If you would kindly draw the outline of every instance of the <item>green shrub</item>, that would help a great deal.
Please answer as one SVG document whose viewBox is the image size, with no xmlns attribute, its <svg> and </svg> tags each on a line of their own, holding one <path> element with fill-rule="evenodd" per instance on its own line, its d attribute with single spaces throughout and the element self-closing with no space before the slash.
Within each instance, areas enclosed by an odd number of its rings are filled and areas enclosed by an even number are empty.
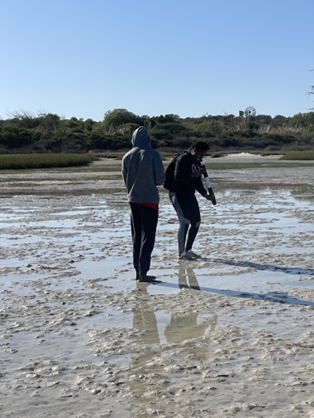
<svg viewBox="0 0 314 418">
<path fill-rule="evenodd" d="M 314 160 L 314 151 L 297 151 L 293 152 L 289 152 L 280 158 L 282 160 Z"/>
<path fill-rule="evenodd" d="M 105 114 L 103 122 L 103 126 L 105 130 L 109 131 L 113 131 L 115 130 L 122 125 L 128 124 L 129 123 L 133 123 L 137 125 L 141 125 L 143 122 L 142 118 L 129 111 L 125 109 L 115 109 L 112 111 L 107 111 Z"/>
<path fill-rule="evenodd" d="M 6 154 L 2 154 L 0 157 L 0 169 L 5 170 L 44 168 L 62 167 L 81 166 L 86 165 L 90 163 L 97 158 L 93 156 L 84 154 L 16 154 L 10 155 Z"/>
<path fill-rule="evenodd" d="M 26 146 L 40 139 L 41 135 L 40 133 L 33 130 L 28 129 L 24 128 L 18 128 L 14 126 L 6 126 L 0 129 L 0 145 L 1 145 L 9 149 L 23 147 L 21 146 Z"/>
<path fill-rule="evenodd" d="M 155 127 L 151 129 L 150 134 L 151 137 L 158 140 L 170 141 L 173 139 L 173 135 L 168 131 L 159 127 L 161 126 L 156 125 Z"/>
</svg>

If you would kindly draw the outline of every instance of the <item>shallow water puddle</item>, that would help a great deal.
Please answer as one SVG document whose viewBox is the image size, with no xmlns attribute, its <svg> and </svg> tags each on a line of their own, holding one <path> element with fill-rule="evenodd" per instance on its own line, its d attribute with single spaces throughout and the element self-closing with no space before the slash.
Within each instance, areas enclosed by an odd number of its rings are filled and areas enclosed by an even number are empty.
<svg viewBox="0 0 314 418">
<path fill-rule="evenodd" d="M 273 191 L 269 190 L 250 190 L 243 194 L 238 189 L 235 197 L 242 202 L 225 206 L 223 200 L 234 192 L 226 190 L 218 190 L 216 197 L 222 201 L 220 206 L 214 207 L 201 201 L 202 223 L 196 244 L 202 258 L 190 264 L 195 276 L 201 281 L 201 286 L 206 287 L 206 270 L 211 282 L 214 276 L 222 277 L 218 288 L 222 287 L 225 275 L 228 280 L 235 274 L 234 279 L 226 283 L 234 290 L 240 274 L 247 274 L 247 269 L 253 275 L 260 270 L 264 271 L 264 280 L 275 271 L 297 274 L 313 274 L 313 266 L 310 261 L 312 254 L 307 244 L 313 246 L 314 229 L 312 220 L 305 217 L 301 209 L 309 210 L 310 206 L 306 201 L 298 202 L 287 189 Z M 30 208 L 29 213 L 24 209 L 26 217 L 17 219 L 14 212 L 21 214 L 21 208 L 10 208 L 10 217 L 6 222 L 3 214 L 1 220 L 2 231 L 0 244 L 5 245 L 6 260 L 10 256 L 8 247 L 22 259 L 32 251 L 35 257 L 37 268 L 40 268 L 40 261 L 50 261 L 47 267 L 53 268 L 52 263 L 57 267 L 62 252 L 71 267 L 76 269 L 79 277 L 93 278 L 97 272 L 102 276 L 112 278 L 110 284 L 114 290 L 126 286 L 120 282 L 129 281 L 132 263 L 128 211 L 116 212 L 114 202 L 111 209 L 107 207 L 103 198 L 101 202 L 90 207 L 78 206 L 78 210 L 61 208 L 52 214 L 47 208 Z M 176 254 L 176 234 L 177 228 L 176 217 L 167 197 L 163 195 L 158 232 L 151 270 L 163 281 L 175 284 L 171 278 L 181 264 L 167 253 Z M 273 259 L 267 249 L 281 258 L 280 264 L 267 262 Z M 298 260 L 307 262 L 306 266 L 293 266 Z M 260 249 L 260 254 L 252 254 L 251 247 Z M 162 285 L 157 285 L 158 291 L 168 293 Z M 283 249 L 286 255 L 292 255 L 287 259 L 281 259 Z M 23 249 L 18 246 L 27 242 L 28 246 Z M 287 286 L 288 280 L 284 281 L 280 286 Z M 256 198 L 261 204 L 256 208 Z M 8 261 L 7 266 L 13 266 L 12 261 Z M 250 283 L 256 280 L 250 277 Z M 156 285 L 152 292 L 156 293 Z M 35 219 L 31 213 L 36 213 Z M 268 203 L 264 204 L 267 196 Z"/>
</svg>

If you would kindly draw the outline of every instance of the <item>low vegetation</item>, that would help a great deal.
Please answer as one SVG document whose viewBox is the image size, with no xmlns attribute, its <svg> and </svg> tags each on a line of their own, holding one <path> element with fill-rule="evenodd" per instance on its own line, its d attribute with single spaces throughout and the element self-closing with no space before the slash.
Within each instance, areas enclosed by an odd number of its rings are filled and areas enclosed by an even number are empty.
<svg viewBox="0 0 314 418">
<path fill-rule="evenodd" d="M 314 151 L 297 151 L 293 152 L 289 152 L 287 153 L 279 159 L 286 160 L 314 160 Z"/>
<path fill-rule="evenodd" d="M 43 168 L 66 167 L 84 166 L 90 163 L 97 158 L 90 155 L 82 154 L 28 154 L 14 155 L 2 154 L 0 157 L 0 170 L 30 169 Z"/>
<path fill-rule="evenodd" d="M 314 112 L 302 113 L 297 114 L 292 117 L 261 115 L 252 116 L 218 115 L 214 116 L 208 114 L 195 118 L 181 118 L 177 115 L 171 114 L 150 117 L 146 115 L 139 116 L 125 109 L 115 109 L 105 113 L 103 121 L 95 121 L 91 119 L 78 119 L 74 117 L 66 119 L 52 113 L 34 115 L 24 112 L 16 112 L 7 119 L 0 119 L 0 154 L 15 153 L 60 153 L 115 152 L 131 148 L 132 132 L 139 126 L 146 126 L 151 137 L 153 147 L 160 149 L 187 149 L 194 141 L 201 140 L 209 143 L 211 152 L 226 152 L 244 151 L 274 153 L 284 153 L 290 151 L 314 150 Z"/>
</svg>

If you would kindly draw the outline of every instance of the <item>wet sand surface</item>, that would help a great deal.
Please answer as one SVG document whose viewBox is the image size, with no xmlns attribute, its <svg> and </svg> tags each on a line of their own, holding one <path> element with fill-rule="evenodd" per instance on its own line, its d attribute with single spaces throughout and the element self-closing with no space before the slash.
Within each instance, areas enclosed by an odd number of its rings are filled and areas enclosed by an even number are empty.
<svg viewBox="0 0 314 418">
<path fill-rule="evenodd" d="M 160 217 L 150 273 L 156 275 L 159 281 L 153 284 L 137 283 L 133 269 L 128 205 L 120 174 L 120 163 L 105 159 L 86 169 L 0 173 L 1 212 L 0 217 L 0 416 L 5 417 L 201 417 L 314 417 L 314 261 L 314 211 L 313 207 L 314 167 L 309 164 L 274 167 L 266 166 L 278 158 L 240 155 L 206 161 L 218 203 L 215 207 L 200 197 L 202 222 L 194 249 L 201 257 L 193 261 L 179 261 L 177 257 L 177 218 L 166 193 L 161 189 Z M 231 162 L 265 162 L 265 167 L 216 170 L 214 165 L 222 161 Z"/>
</svg>

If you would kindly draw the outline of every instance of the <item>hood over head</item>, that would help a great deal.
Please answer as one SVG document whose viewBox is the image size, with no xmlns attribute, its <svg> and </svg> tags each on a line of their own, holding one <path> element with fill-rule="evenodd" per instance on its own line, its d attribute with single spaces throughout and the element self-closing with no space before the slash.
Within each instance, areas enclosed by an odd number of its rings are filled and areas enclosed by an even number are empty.
<svg viewBox="0 0 314 418">
<path fill-rule="evenodd" d="M 146 129 L 142 126 L 135 130 L 132 136 L 132 143 L 133 147 L 146 148 L 150 148 L 151 146 L 151 142 L 150 137 Z"/>
</svg>

